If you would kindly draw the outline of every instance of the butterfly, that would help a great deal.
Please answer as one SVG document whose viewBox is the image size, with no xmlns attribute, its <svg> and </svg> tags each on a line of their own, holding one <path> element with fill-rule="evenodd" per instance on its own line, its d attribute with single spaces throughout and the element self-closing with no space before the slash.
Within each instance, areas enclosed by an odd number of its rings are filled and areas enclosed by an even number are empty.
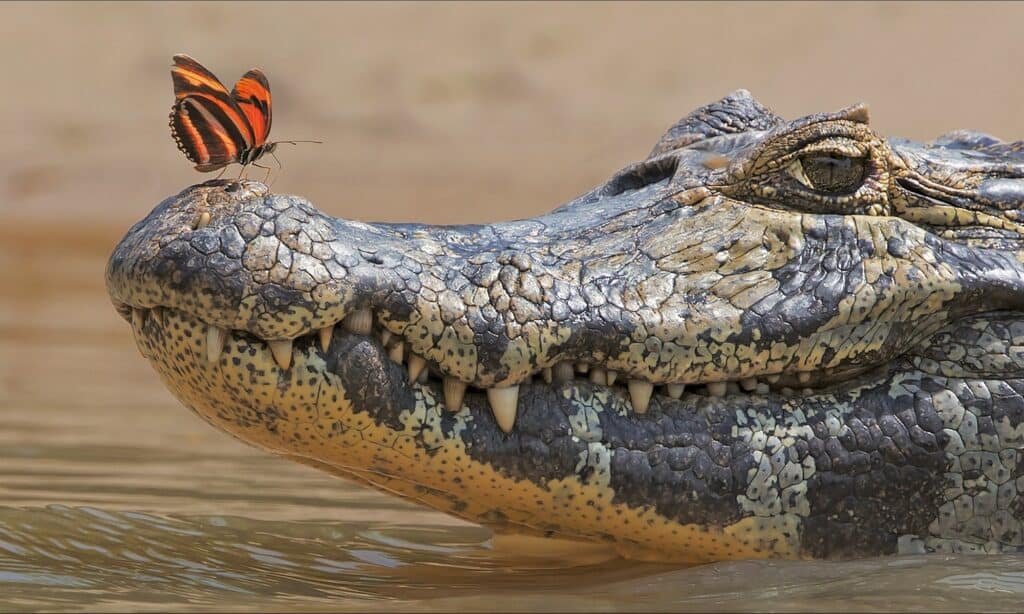
<svg viewBox="0 0 1024 614">
<path fill-rule="evenodd" d="M 215 171 L 235 162 L 244 166 L 252 164 L 265 154 L 272 154 L 279 143 L 315 142 L 320 141 L 267 141 L 272 122 L 272 103 L 269 82 L 263 72 L 257 68 L 251 69 L 241 77 L 230 92 L 211 72 L 194 59 L 184 54 L 173 55 L 171 72 L 175 95 L 175 101 L 170 114 L 171 133 L 178 147 L 200 172 Z"/>
</svg>

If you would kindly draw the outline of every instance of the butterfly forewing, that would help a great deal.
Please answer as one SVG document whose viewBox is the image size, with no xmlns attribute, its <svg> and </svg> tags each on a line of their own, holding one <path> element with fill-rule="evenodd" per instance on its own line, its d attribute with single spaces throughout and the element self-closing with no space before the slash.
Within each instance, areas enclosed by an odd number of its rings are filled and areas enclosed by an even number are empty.
<svg viewBox="0 0 1024 614">
<path fill-rule="evenodd" d="M 254 150 L 264 143 L 270 124 L 270 94 L 266 78 L 257 70 L 247 73 L 231 94 L 213 74 L 193 59 L 184 55 L 175 55 L 172 76 L 176 99 L 172 110 L 170 123 L 172 135 L 185 155 L 201 171 L 215 170 L 231 163 L 252 161 Z M 247 93 L 245 107 L 240 106 L 235 97 L 240 90 Z M 249 119 L 253 113 L 259 121 L 257 131 Z"/>
<path fill-rule="evenodd" d="M 245 115 L 254 133 L 254 146 L 259 146 L 265 143 L 270 131 L 272 120 L 272 108 L 269 82 L 263 72 L 258 69 L 252 69 L 240 78 L 231 93 L 233 99 Z"/>
</svg>

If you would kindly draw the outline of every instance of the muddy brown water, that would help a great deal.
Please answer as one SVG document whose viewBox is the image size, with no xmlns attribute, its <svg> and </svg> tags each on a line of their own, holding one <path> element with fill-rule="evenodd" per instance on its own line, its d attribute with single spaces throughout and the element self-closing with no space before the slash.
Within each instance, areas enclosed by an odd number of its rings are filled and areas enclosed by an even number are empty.
<svg viewBox="0 0 1024 614">
<path fill-rule="evenodd" d="M 974 128 L 1010 138 L 1024 138 L 1024 47 L 1020 35 L 1024 4 L 773 4 L 597 5 L 259 4 L 46 4 L 0 4 L 0 50 L 6 94 L 0 101 L 0 611 L 377 610 L 553 611 L 662 610 L 1019 610 L 1024 596 L 1024 557 L 895 557 L 843 562 L 734 562 L 684 568 L 581 555 L 512 553 L 496 546 L 488 531 L 256 451 L 208 426 L 173 400 L 135 348 L 127 325 L 115 315 L 102 285 L 104 261 L 121 234 L 160 200 L 200 178 L 178 154 L 167 132 L 170 54 L 188 51 L 228 81 L 255 64 L 267 70 L 275 91 L 275 138 L 321 138 L 325 145 L 284 148 L 274 190 L 303 194 L 331 214 L 367 220 L 472 223 L 538 215 L 592 187 L 647 152 L 665 128 L 687 111 L 743 86 L 786 118 L 870 101 L 873 125 L 883 133 L 926 140 L 955 128 Z"/>
</svg>

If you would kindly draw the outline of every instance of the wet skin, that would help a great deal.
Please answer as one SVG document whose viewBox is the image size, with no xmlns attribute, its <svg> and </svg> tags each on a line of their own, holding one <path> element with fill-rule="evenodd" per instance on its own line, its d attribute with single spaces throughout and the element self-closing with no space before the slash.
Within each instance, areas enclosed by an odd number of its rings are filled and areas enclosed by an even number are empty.
<svg viewBox="0 0 1024 614">
<path fill-rule="evenodd" d="M 1024 541 L 1024 318 L 1023 226 L 1024 158 L 1020 145 L 961 130 L 926 145 L 882 137 L 871 130 L 862 105 L 786 123 L 741 91 L 692 113 L 667 131 L 647 159 L 620 171 L 602 186 L 540 218 L 479 226 L 369 224 L 330 218 L 299 197 L 269 194 L 259 182 L 207 182 L 167 199 L 127 233 L 110 258 L 106 280 L 113 303 L 131 324 L 140 350 L 176 397 L 210 423 L 260 448 L 505 532 L 606 543 L 628 556 L 693 561 L 764 557 L 846 557 L 921 551 L 1016 552 Z"/>
</svg>

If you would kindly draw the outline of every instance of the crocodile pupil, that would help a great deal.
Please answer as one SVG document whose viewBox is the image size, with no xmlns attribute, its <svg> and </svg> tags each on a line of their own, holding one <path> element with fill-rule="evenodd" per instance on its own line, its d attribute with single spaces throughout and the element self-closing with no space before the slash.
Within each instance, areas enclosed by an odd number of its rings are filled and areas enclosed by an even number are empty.
<svg viewBox="0 0 1024 614">
<path fill-rule="evenodd" d="M 814 188 L 820 191 L 830 193 L 847 193 L 855 191 L 861 184 L 864 178 L 864 158 L 822 155 L 811 155 L 800 158 L 806 176 Z"/>
</svg>

